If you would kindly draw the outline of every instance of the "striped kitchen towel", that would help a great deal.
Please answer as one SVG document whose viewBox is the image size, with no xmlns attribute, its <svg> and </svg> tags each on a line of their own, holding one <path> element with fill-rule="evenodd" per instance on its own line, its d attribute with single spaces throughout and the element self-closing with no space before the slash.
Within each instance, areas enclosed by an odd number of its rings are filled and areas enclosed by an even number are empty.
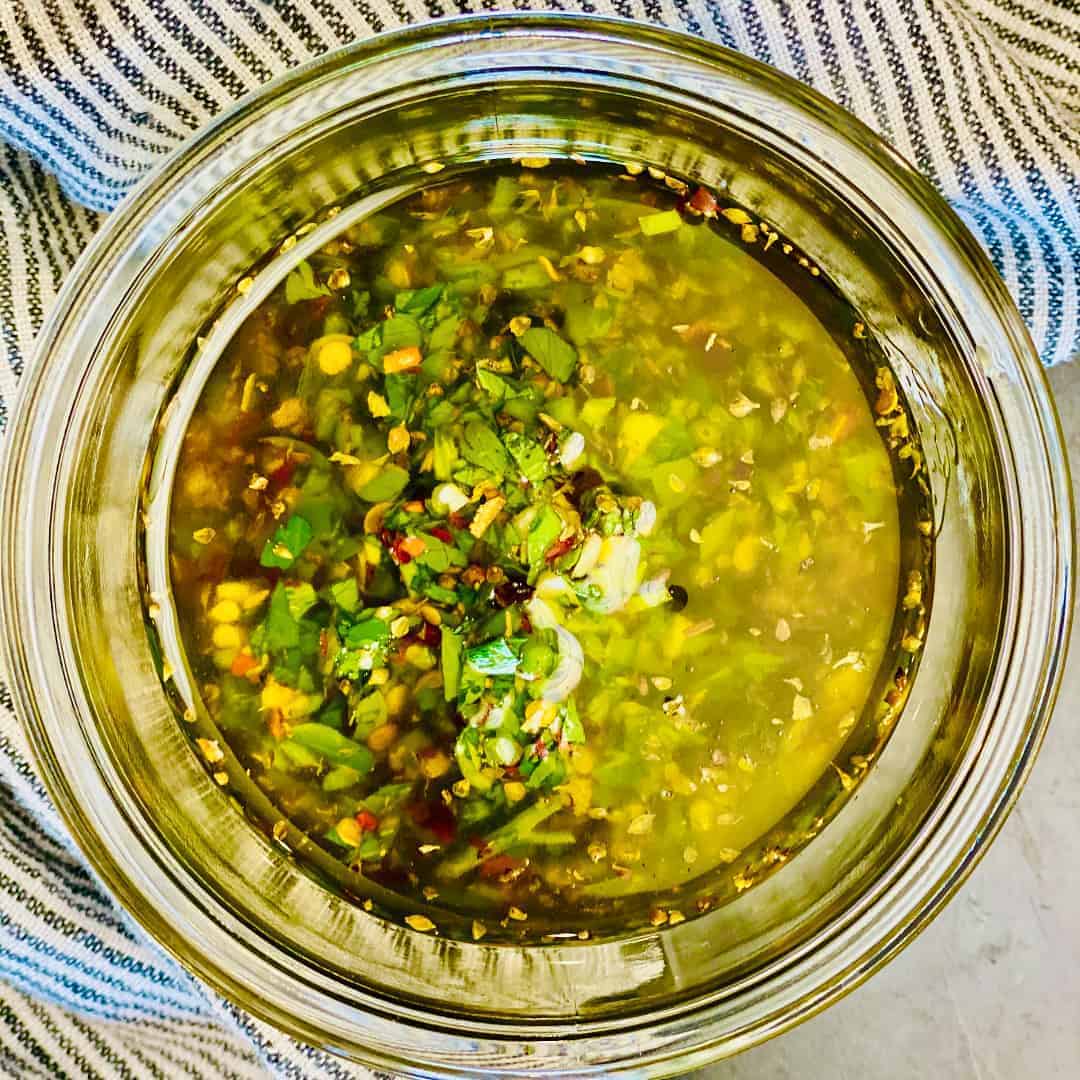
<svg viewBox="0 0 1080 1080">
<path fill-rule="evenodd" d="M 679 28 L 750 54 L 801 78 L 861 117 L 933 180 L 984 244 L 1008 285 L 1047 365 L 1068 359 L 1080 351 L 1080 7 L 1075 0 L 586 0 L 549 0 L 548 8 L 618 15 Z M 0 428 L 37 331 L 66 273 L 104 216 L 163 156 L 230 102 L 276 74 L 340 44 L 408 23 L 473 10 L 466 0 L 137 0 L 0 0 Z M 6 691 L 0 685 L 0 981 L 0 1075 L 16 1077 L 333 1077 L 369 1074 L 302 1047 L 223 1003 L 180 969 L 127 921 L 70 844 L 33 770 Z"/>
</svg>

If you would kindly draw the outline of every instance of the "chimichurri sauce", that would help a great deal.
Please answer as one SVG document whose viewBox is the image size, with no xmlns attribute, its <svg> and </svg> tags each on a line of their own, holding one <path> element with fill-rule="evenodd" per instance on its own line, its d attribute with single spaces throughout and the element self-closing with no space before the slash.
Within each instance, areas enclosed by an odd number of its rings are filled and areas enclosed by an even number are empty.
<svg viewBox="0 0 1080 1080">
<path fill-rule="evenodd" d="M 921 642 L 926 565 L 902 563 L 904 529 L 929 531 L 925 509 L 903 514 L 903 490 L 921 464 L 890 370 L 853 362 L 864 331 L 807 260 L 745 211 L 654 170 L 585 168 L 528 160 L 433 186 L 349 228 L 293 272 L 242 326 L 207 385 L 183 443 L 170 517 L 171 575 L 187 652 L 209 714 L 227 745 L 200 741 L 211 766 L 229 752 L 292 823 L 348 868 L 402 896 L 413 929 L 438 933 L 440 910 L 468 917 L 474 937 L 527 936 L 533 927 L 587 936 L 594 919 L 637 910 L 655 925 L 681 922 L 709 904 L 680 905 L 691 883 L 725 874 L 738 885 L 745 855 L 830 770 L 835 757 L 878 693 L 900 700 Z M 813 297 L 830 307 L 830 329 L 814 314 Z"/>
</svg>

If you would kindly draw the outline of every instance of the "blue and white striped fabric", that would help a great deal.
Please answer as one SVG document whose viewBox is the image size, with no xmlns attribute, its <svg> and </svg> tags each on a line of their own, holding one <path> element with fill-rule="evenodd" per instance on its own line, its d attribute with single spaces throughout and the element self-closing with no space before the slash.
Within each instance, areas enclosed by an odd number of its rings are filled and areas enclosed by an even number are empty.
<svg viewBox="0 0 1080 1080">
<path fill-rule="evenodd" d="M 875 128 L 934 181 L 985 245 L 1013 294 L 1047 365 L 1068 359 L 1080 352 L 1080 7 L 1075 0 L 583 0 L 549 0 L 550 9 L 614 14 L 683 29 L 772 63 L 830 96 Z M 0 0 L 0 428 L 39 326 L 69 268 L 108 210 L 168 152 L 237 97 L 301 61 L 376 31 L 474 9 L 465 0 Z M 177 967 L 125 919 L 73 849 L 35 776 L 6 692 L 0 687 L 0 981 L 0 1074 L 15 1077 L 327 1077 L 369 1075 L 299 1046 L 222 1003 Z M 475 10 L 495 10 L 497 3 L 482 0 Z"/>
</svg>

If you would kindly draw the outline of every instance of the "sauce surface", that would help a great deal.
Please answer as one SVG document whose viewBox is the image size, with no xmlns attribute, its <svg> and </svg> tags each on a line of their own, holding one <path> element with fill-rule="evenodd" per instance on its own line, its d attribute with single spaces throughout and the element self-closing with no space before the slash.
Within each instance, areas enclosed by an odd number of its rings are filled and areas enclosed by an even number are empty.
<svg viewBox="0 0 1080 1080">
<path fill-rule="evenodd" d="M 679 181 L 528 163 L 434 186 L 352 227 L 295 270 L 242 327 L 207 384 L 182 446 L 170 522 L 172 584 L 189 661 L 224 744 L 199 742 L 212 767 L 228 752 L 287 818 L 344 865 L 403 898 L 412 928 L 431 932 L 445 910 L 473 920 L 473 936 L 555 930 L 584 935 L 598 918 L 682 922 L 679 891 L 720 871 L 736 877 L 741 857 L 817 784 L 897 666 L 906 673 L 920 642 L 900 625 L 923 610 L 922 571 L 902 566 L 897 476 L 905 475 L 906 416 L 887 368 L 859 375 L 833 335 L 769 264 L 787 245 L 749 215 Z M 804 259 L 807 286 L 825 289 Z"/>
</svg>

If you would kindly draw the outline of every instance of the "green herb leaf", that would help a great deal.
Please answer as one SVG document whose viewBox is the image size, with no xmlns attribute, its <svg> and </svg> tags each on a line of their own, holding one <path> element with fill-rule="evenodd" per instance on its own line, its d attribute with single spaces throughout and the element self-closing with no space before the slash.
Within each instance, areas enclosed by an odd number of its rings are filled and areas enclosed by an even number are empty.
<svg viewBox="0 0 1080 1080">
<path fill-rule="evenodd" d="M 450 316 L 438 322 L 432 330 L 429 336 L 427 347 L 428 353 L 435 353 L 449 349 L 454 345 L 462 320 L 459 316 Z"/>
<path fill-rule="evenodd" d="M 443 427 L 436 427 L 434 432 L 433 469 L 436 479 L 442 481 L 448 481 L 452 478 L 453 467 L 458 458 L 457 445 L 450 431 Z"/>
<path fill-rule="evenodd" d="M 599 309 L 591 303 L 580 302 L 566 306 L 565 330 L 568 336 L 578 347 L 583 346 L 603 337 L 608 333 L 613 322 L 615 311 L 612 304 Z"/>
<path fill-rule="evenodd" d="M 334 604 L 344 611 L 350 614 L 356 611 L 359 604 L 359 589 L 355 577 L 350 577 L 345 580 L 331 584 L 329 590 Z"/>
<path fill-rule="evenodd" d="M 435 305 L 442 296 L 445 286 L 441 283 L 424 288 L 404 291 L 398 294 L 395 301 L 395 307 L 398 313 L 418 316 L 423 314 Z"/>
<path fill-rule="evenodd" d="M 508 388 L 506 382 L 497 374 L 486 368 L 477 367 L 477 379 L 479 386 L 497 402 L 501 401 L 506 397 Z"/>
<path fill-rule="evenodd" d="M 371 302 L 371 296 L 369 290 L 357 290 L 352 293 L 352 312 L 355 319 L 367 318 Z"/>
<path fill-rule="evenodd" d="M 585 742 L 585 731 L 573 697 L 566 702 L 562 728 L 562 734 L 566 741 L 573 744 L 580 744 Z"/>
<path fill-rule="evenodd" d="M 455 605 L 458 601 L 458 595 L 454 590 L 445 588 L 432 579 L 417 586 L 418 591 L 435 602 L 447 605 Z"/>
<path fill-rule="evenodd" d="M 294 513 L 283 525 L 278 527 L 273 536 L 266 541 L 259 561 L 263 567 L 286 569 L 291 568 L 299 556 L 310 542 L 313 536 L 312 527 L 306 519 Z"/>
<path fill-rule="evenodd" d="M 493 784 L 491 778 L 482 771 L 483 759 L 480 746 L 480 731 L 473 727 L 466 727 L 459 735 L 455 743 L 455 759 L 462 774 L 474 790 L 481 792 L 489 790 Z"/>
<path fill-rule="evenodd" d="M 349 626 L 339 625 L 339 632 L 343 639 L 343 646 L 338 652 L 334 662 L 335 675 L 340 678 L 361 680 L 385 659 L 389 638 L 389 625 L 382 620 L 371 618 Z"/>
<path fill-rule="evenodd" d="M 279 582 L 272 594 L 266 619 L 261 625 L 261 646 L 268 651 L 274 652 L 296 647 L 300 644 L 300 632 L 297 618 L 293 616 L 286 586 Z"/>
<path fill-rule="evenodd" d="M 298 264 L 287 276 L 285 284 L 285 294 L 286 302 L 291 305 L 302 301 L 330 295 L 330 289 L 316 280 L 312 267 L 305 261 Z"/>
<path fill-rule="evenodd" d="M 376 816 L 380 818 L 392 811 L 399 809 L 405 801 L 409 798 L 414 786 L 410 781 L 405 783 L 393 783 L 384 785 L 362 800 L 363 806 Z"/>
<path fill-rule="evenodd" d="M 346 711 L 345 700 L 339 696 L 335 696 L 320 709 L 316 716 L 317 722 L 339 730 L 343 730 Z"/>
<path fill-rule="evenodd" d="M 460 682 L 462 645 L 460 637 L 454 630 L 444 626 L 441 635 L 441 669 L 443 680 L 443 693 L 446 701 L 452 701 L 456 698 Z"/>
<path fill-rule="evenodd" d="M 511 462 L 504 446 L 493 429 L 481 421 L 473 421 L 466 426 L 461 452 L 466 460 L 498 476 L 505 475 L 511 471 Z"/>
<path fill-rule="evenodd" d="M 478 673 L 486 675 L 510 675 L 516 672 L 520 664 L 520 655 L 525 639 L 521 637 L 506 638 L 500 637 L 467 649 L 464 654 L 467 665 Z"/>
<path fill-rule="evenodd" d="M 523 475 L 533 486 L 539 485 L 548 475 L 549 469 L 547 456 L 542 446 L 533 439 L 517 432 L 507 432 L 503 437 L 504 444 Z"/>
<path fill-rule="evenodd" d="M 563 383 L 568 381 L 576 368 L 578 359 L 576 349 L 548 327 L 532 327 L 523 334 L 519 340 L 524 348 L 551 377 Z"/>
<path fill-rule="evenodd" d="M 425 409 L 426 424 L 433 429 L 440 428 L 453 422 L 458 416 L 458 407 L 451 401 L 440 396 L 428 399 Z"/>
<path fill-rule="evenodd" d="M 305 723 L 293 727 L 290 738 L 300 745 L 322 756 L 333 766 L 347 766 L 363 776 L 374 767 L 374 756 L 368 748 L 333 729 L 318 723 Z"/>
<path fill-rule="evenodd" d="M 446 543 L 430 533 L 419 533 L 426 546 L 425 551 L 413 561 L 429 568 L 434 572 L 438 574 L 444 573 L 453 566 L 463 567 L 467 565 L 468 561 L 465 555 L 453 545 Z"/>
<path fill-rule="evenodd" d="M 548 505 L 544 505 L 531 524 L 526 541 L 526 557 L 530 568 L 535 567 L 543 563 L 545 555 L 562 531 L 563 525 L 561 517 Z"/>
<path fill-rule="evenodd" d="M 414 376 L 397 374 L 393 373 L 385 376 L 384 383 L 385 396 L 392 418 L 400 420 L 406 419 L 417 391 L 416 380 Z"/>
<path fill-rule="evenodd" d="M 330 793 L 348 789 L 357 783 L 362 776 L 358 771 L 342 764 L 330 770 L 323 779 L 322 787 L 325 792 Z"/>
<path fill-rule="evenodd" d="M 354 649 L 364 648 L 374 643 L 387 643 L 389 635 L 389 626 L 385 621 L 375 618 L 370 618 L 355 624 L 348 628 L 344 636 L 344 641 L 347 647 Z"/>
<path fill-rule="evenodd" d="M 404 469 L 398 466 L 390 464 L 385 466 L 382 471 L 365 484 L 358 493 L 361 498 L 372 503 L 387 501 L 394 499 L 405 489 L 409 481 L 409 473 Z"/>
<path fill-rule="evenodd" d="M 314 588 L 309 582 L 298 585 L 285 587 L 289 611 L 293 619 L 298 622 L 317 601 L 317 596 Z"/>
<path fill-rule="evenodd" d="M 314 752 L 291 739 L 284 739 L 276 748 L 273 767 L 285 770 L 292 768 L 301 768 L 318 769 L 322 764 L 322 758 Z"/>
<path fill-rule="evenodd" d="M 369 360 L 372 352 L 382 345 L 383 323 L 377 323 L 358 335 L 354 343 L 356 349 L 360 352 L 369 354 Z"/>
<path fill-rule="evenodd" d="M 566 776 L 566 768 L 561 754 L 556 751 L 552 750 L 547 755 L 531 772 L 526 781 L 526 787 L 532 790 L 542 789 L 550 790 L 562 783 Z"/>
<path fill-rule="evenodd" d="M 551 280 L 543 266 L 537 262 L 528 262 L 505 269 L 502 275 L 501 283 L 504 289 L 511 291 L 528 291 L 550 288 Z"/>
<path fill-rule="evenodd" d="M 403 348 L 422 345 L 422 329 L 413 317 L 406 315 L 395 315 L 382 324 L 382 341 L 383 351 L 388 352 Z"/>
<path fill-rule="evenodd" d="M 356 857 L 362 861 L 372 861 L 382 857 L 385 853 L 381 842 L 377 834 L 372 833 L 368 833 L 363 836 L 361 843 L 357 849 Z"/>
<path fill-rule="evenodd" d="M 350 716 L 357 737 L 366 738 L 376 728 L 386 722 L 388 713 L 384 695 L 377 687 L 354 703 Z"/>
</svg>

